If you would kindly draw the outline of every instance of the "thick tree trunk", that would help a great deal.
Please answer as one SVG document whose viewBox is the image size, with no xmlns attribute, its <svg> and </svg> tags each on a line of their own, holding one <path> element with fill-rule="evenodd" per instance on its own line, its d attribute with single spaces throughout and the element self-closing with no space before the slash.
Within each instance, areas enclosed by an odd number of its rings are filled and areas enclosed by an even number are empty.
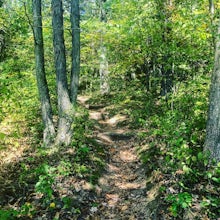
<svg viewBox="0 0 220 220">
<path fill-rule="evenodd" d="M 206 138 L 204 150 L 206 152 L 208 151 L 210 154 L 210 161 L 214 159 L 215 161 L 220 162 L 220 36 L 220 22 L 219 20 L 219 24 L 216 42 L 215 52 L 215 56 L 214 69 L 212 75 L 210 93 L 209 108 L 207 124 L 206 131 Z"/>
<path fill-rule="evenodd" d="M 38 90 L 41 104 L 42 116 L 44 127 L 43 139 L 45 144 L 48 145 L 51 143 L 55 135 L 55 131 L 52 119 L 52 111 L 48 87 L 45 73 L 44 60 L 44 47 L 43 42 L 42 25 L 41 4 L 41 0 L 33 0 L 33 28 L 35 44 L 35 54 L 36 70 L 36 74 Z"/>
<path fill-rule="evenodd" d="M 80 21 L 79 4 L 79 0 L 71 0 L 71 17 L 72 37 L 72 62 L 71 81 L 70 87 L 71 95 L 71 100 L 75 105 L 76 101 L 78 92 L 79 81 L 80 67 Z"/>
<path fill-rule="evenodd" d="M 65 46 L 64 42 L 63 19 L 63 15 L 62 0 L 52 0 L 52 9 L 53 17 L 52 21 L 53 31 L 53 41 L 55 57 L 56 77 L 57 85 L 58 107 L 59 120 L 58 121 L 58 128 L 56 140 L 56 144 L 63 144 L 67 145 L 71 142 L 72 132 L 71 127 L 73 114 L 72 116 L 73 111 L 69 96 L 67 79 L 66 72 L 66 65 Z"/>
</svg>

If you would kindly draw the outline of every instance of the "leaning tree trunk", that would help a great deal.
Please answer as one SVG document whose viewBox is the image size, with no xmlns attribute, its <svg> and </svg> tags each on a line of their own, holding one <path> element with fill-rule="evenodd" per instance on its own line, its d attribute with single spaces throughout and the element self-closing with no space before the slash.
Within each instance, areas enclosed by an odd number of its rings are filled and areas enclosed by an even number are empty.
<svg viewBox="0 0 220 220">
<path fill-rule="evenodd" d="M 45 73 L 44 60 L 44 47 L 43 42 L 42 25 L 41 4 L 41 0 L 33 0 L 33 30 L 35 46 L 35 54 L 36 70 L 36 74 L 38 90 L 41 104 L 42 117 L 44 126 L 43 140 L 46 145 L 50 144 L 52 141 L 55 135 L 55 131 L 52 119 L 52 111 L 48 87 Z"/>
<path fill-rule="evenodd" d="M 218 162 L 220 162 L 220 36 L 220 20 L 219 23 L 216 42 L 215 53 L 214 69 L 212 75 L 210 93 L 209 108 L 207 124 L 206 131 L 206 138 L 204 150 L 206 152 L 208 151 L 210 154 L 210 161 L 214 160 Z"/>
<path fill-rule="evenodd" d="M 79 4 L 79 0 L 71 0 L 71 17 L 72 37 L 72 62 L 71 81 L 70 88 L 71 96 L 71 100 L 75 105 L 76 101 L 78 92 L 79 81 L 80 67 L 80 21 Z"/>
<path fill-rule="evenodd" d="M 72 134 L 71 126 L 72 122 L 72 111 L 73 111 L 69 96 L 67 79 L 66 70 L 66 65 L 65 46 L 64 42 L 63 19 L 63 15 L 62 0 L 52 0 L 52 11 L 53 17 L 52 21 L 53 31 L 53 41 L 55 62 L 56 72 L 57 94 L 58 98 L 58 113 L 59 117 L 58 122 L 58 128 L 56 140 L 56 144 L 63 144 L 67 145 L 70 143 Z"/>
</svg>

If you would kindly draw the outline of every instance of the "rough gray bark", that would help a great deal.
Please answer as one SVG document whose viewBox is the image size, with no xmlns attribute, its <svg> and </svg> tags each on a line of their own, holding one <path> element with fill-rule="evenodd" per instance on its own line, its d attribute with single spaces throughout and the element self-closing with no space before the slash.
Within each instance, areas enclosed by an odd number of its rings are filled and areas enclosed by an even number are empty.
<svg viewBox="0 0 220 220">
<path fill-rule="evenodd" d="M 215 58 L 214 67 L 212 75 L 210 91 L 209 106 L 208 118 L 207 122 L 206 133 L 206 139 L 204 149 L 205 152 L 209 151 L 210 155 L 210 161 L 214 160 L 218 162 L 220 162 L 220 36 L 220 20 L 219 23 L 216 42 L 215 53 Z"/>
<path fill-rule="evenodd" d="M 71 0 L 71 17 L 72 37 L 72 62 L 71 81 L 70 88 L 71 96 L 71 100 L 75 105 L 76 101 L 78 92 L 79 81 L 80 67 L 80 21 L 79 4 L 79 0 Z"/>
<path fill-rule="evenodd" d="M 41 0 L 33 0 L 33 27 L 35 47 L 35 54 L 36 70 L 36 74 L 38 90 L 41 104 L 42 117 L 44 126 L 43 139 L 44 143 L 47 145 L 51 144 L 55 135 L 55 131 L 52 119 L 52 110 L 51 106 L 49 92 L 46 77 L 44 63 L 44 46 L 43 42 L 42 25 L 41 4 Z"/>
<path fill-rule="evenodd" d="M 66 72 L 66 65 L 65 46 L 64 42 L 63 19 L 63 15 L 62 0 L 52 0 L 52 16 L 53 36 L 54 56 L 55 60 L 56 74 L 57 91 L 58 101 L 58 113 L 59 117 L 58 124 L 58 128 L 56 140 L 56 144 L 63 144 L 67 145 L 70 143 L 72 135 L 71 125 L 72 123 L 72 111 L 73 111 L 69 96 L 67 79 Z"/>
</svg>

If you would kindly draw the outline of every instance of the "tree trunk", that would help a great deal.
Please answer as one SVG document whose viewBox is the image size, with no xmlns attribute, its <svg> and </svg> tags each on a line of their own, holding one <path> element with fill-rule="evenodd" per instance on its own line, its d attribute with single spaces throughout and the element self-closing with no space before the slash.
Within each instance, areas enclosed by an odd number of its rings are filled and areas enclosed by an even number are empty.
<svg viewBox="0 0 220 220">
<path fill-rule="evenodd" d="M 107 94 L 110 92 L 109 82 L 108 75 L 109 74 L 108 69 L 107 51 L 107 50 L 105 46 L 101 45 L 100 52 L 100 67 L 99 71 L 100 77 L 100 87 L 101 93 L 102 95 Z"/>
<path fill-rule="evenodd" d="M 0 27 L 0 61 L 3 60 L 4 56 L 5 42 L 5 35 L 6 33 L 3 27 Z"/>
<path fill-rule="evenodd" d="M 43 42 L 42 25 L 41 4 L 41 0 L 33 0 L 33 27 L 35 47 L 35 54 L 36 70 L 36 74 L 38 90 L 41 104 L 42 117 L 44 126 L 43 139 L 44 143 L 47 145 L 51 144 L 52 141 L 55 135 L 55 131 L 52 119 L 52 111 L 48 87 L 45 73 L 44 60 L 44 47 Z"/>
<path fill-rule="evenodd" d="M 171 0 L 157 0 L 157 9 L 159 17 L 161 21 L 161 30 L 162 35 L 161 38 L 162 42 L 161 43 L 165 45 L 164 52 L 162 55 L 161 70 L 160 68 L 161 74 L 161 89 L 160 94 L 161 96 L 165 96 L 168 94 L 167 93 L 171 92 L 173 84 L 172 79 L 172 66 L 169 62 L 169 58 L 173 56 L 169 53 L 169 45 L 172 40 L 170 35 L 171 29 L 168 24 L 168 23 L 172 21 L 170 20 L 171 12 L 167 9 L 167 5 L 168 6 L 172 7 L 173 3 Z"/>
<path fill-rule="evenodd" d="M 4 56 L 5 43 L 5 39 L 6 31 L 4 26 L 2 24 L 0 27 L 0 62 L 3 60 Z M 0 0 L 0 8 L 3 6 L 3 2 L 4 1 Z M 1 18 L 3 18 L 2 15 Z"/>
<path fill-rule="evenodd" d="M 209 0 L 209 10 L 211 15 L 214 16 L 215 10 L 214 4 L 214 0 Z"/>
<path fill-rule="evenodd" d="M 215 9 L 214 0 L 209 0 L 209 5 L 210 19 L 211 31 L 212 37 L 211 52 L 214 50 L 215 50 L 215 26 L 214 21 Z"/>
<path fill-rule="evenodd" d="M 215 56 L 214 69 L 212 75 L 210 92 L 208 117 L 206 131 L 206 138 L 204 150 L 206 152 L 208 151 L 210 154 L 210 161 L 214 160 L 218 162 L 220 162 L 220 36 L 220 20 L 219 22 L 218 31 L 217 35 L 215 51 Z"/>
<path fill-rule="evenodd" d="M 75 105 L 76 101 L 78 92 L 79 81 L 80 67 L 80 21 L 79 4 L 79 0 L 71 0 L 71 17 L 72 37 L 72 62 L 71 81 L 70 89 L 71 93 L 71 100 Z"/>
<path fill-rule="evenodd" d="M 66 65 L 65 46 L 64 42 L 63 19 L 63 15 L 62 0 L 52 0 L 52 12 L 53 40 L 54 52 L 56 72 L 57 93 L 58 99 L 58 113 L 59 117 L 58 122 L 58 128 L 56 140 L 56 144 L 62 145 L 62 144 L 66 145 L 70 144 L 72 133 L 71 127 L 73 114 L 72 116 L 73 111 L 69 96 L 67 79 L 66 72 Z"/>
<path fill-rule="evenodd" d="M 110 92 L 109 79 L 108 62 L 107 53 L 107 49 L 105 45 L 104 46 L 103 34 L 104 36 L 104 31 L 101 31 L 101 38 L 100 55 L 100 66 L 99 70 L 100 78 L 100 91 L 102 95 L 107 94 Z M 103 4 L 104 4 L 104 0 L 100 0 L 100 5 L 99 3 L 100 11 L 100 21 L 106 23 L 107 21 L 106 11 L 105 10 Z"/>
</svg>

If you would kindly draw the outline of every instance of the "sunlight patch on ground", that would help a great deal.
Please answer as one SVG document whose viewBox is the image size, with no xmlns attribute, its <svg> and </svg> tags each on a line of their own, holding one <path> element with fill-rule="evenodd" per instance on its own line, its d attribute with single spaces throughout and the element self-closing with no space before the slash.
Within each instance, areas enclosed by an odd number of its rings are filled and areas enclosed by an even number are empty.
<svg viewBox="0 0 220 220">
<path fill-rule="evenodd" d="M 111 125 L 115 125 L 120 122 L 122 122 L 126 120 L 127 120 L 127 116 L 123 115 L 115 115 L 115 116 L 107 120 L 106 122 Z"/>
<path fill-rule="evenodd" d="M 108 164 L 107 166 L 107 170 L 110 172 L 119 172 L 120 170 L 118 167 L 112 164 Z"/>
<path fill-rule="evenodd" d="M 117 194 L 106 194 L 106 197 L 108 204 L 109 207 L 113 207 L 117 205 L 117 204 L 120 200 L 119 195 Z"/>
<path fill-rule="evenodd" d="M 130 182 L 116 182 L 115 185 L 116 186 L 120 189 L 126 190 L 137 189 L 142 189 L 146 188 L 146 182 L 144 181 L 139 183 L 137 182 L 132 182 L 134 183 Z"/>
<path fill-rule="evenodd" d="M 154 185 L 149 191 L 148 189 L 147 196 L 147 201 L 150 202 L 154 201 L 159 194 L 159 191 L 162 185 L 161 181 L 160 183 L 156 184 L 154 184 Z"/>
<path fill-rule="evenodd" d="M 7 164 L 12 162 L 17 161 L 21 158 L 25 150 L 26 150 L 30 147 L 28 145 L 29 139 L 28 137 L 24 137 L 24 135 L 20 135 L 25 132 L 25 122 L 19 121 L 19 122 L 15 119 L 11 117 L 8 116 L 1 122 L 0 127 L 0 133 L 4 135 L 6 135 L 0 139 L 0 165 Z"/>
<path fill-rule="evenodd" d="M 127 162 L 133 162 L 137 160 L 137 155 L 133 154 L 131 151 L 127 150 L 122 150 L 119 152 L 119 156 L 122 161 Z"/>
<path fill-rule="evenodd" d="M 111 143 L 112 143 L 112 142 L 111 138 L 107 135 L 103 133 L 98 133 L 97 136 L 97 138 L 104 142 Z"/>
<path fill-rule="evenodd" d="M 88 96 L 78 96 L 77 99 L 80 103 L 84 104 L 91 98 Z"/>
<path fill-rule="evenodd" d="M 100 112 L 91 111 L 90 113 L 89 111 L 89 118 L 95 120 L 102 120 L 103 118 L 103 114 Z"/>
</svg>

